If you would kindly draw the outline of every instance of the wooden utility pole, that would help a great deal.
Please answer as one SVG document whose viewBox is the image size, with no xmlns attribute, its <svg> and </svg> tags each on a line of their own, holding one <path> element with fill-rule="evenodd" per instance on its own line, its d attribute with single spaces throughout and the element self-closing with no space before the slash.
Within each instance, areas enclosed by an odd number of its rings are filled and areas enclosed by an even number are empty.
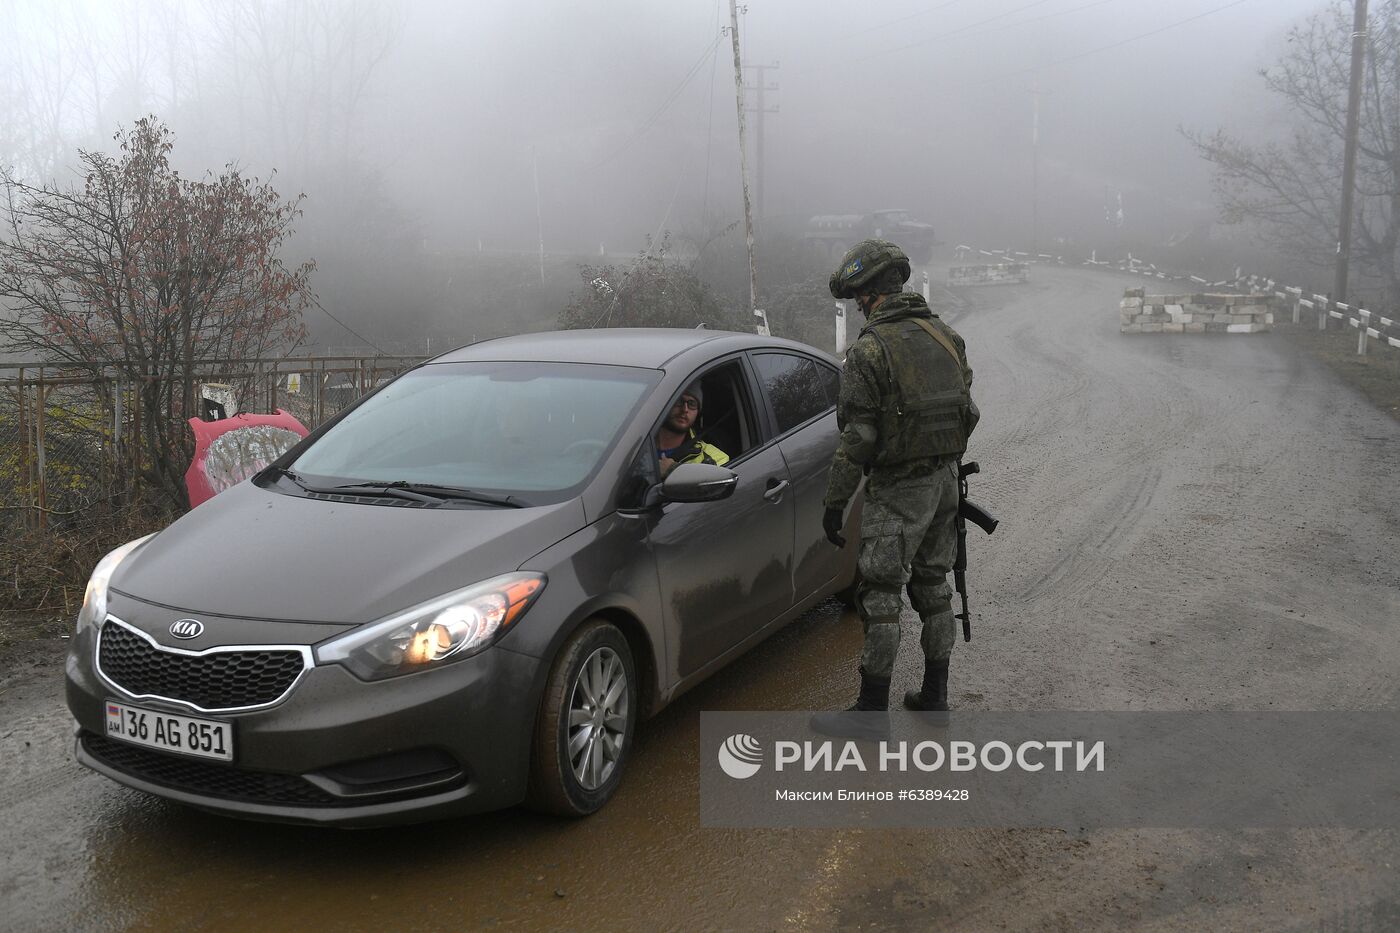
<svg viewBox="0 0 1400 933">
<path fill-rule="evenodd" d="M 1359 129 L 1359 114 L 1367 31 L 1367 0 L 1355 0 L 1349 95 L 1347 114 L 1343 178 L 1336 271 L 1332 297 L 1334 301 L 1346 302 L 1351 244 L 1356 155 Z"/>
<path fill-rule="evenodd" d="M 537 222 L 539 257 L 539 271 L 541 283 L 545 283 L 545 255 L 542 225 L 542 215 L 538 179 L 537 154 L 532 146 L 532 170 L 537 211 Z"/>
<path fill-rule="evenodd" d="M 778 106 L 766 107 L 765 91 L 778 90 L 777 82 L 768 83 L 764 72 L 779 68 L 778 62 L 770 65 L 754 65 L 746 66 L 757 71 L 756 80 L 752 88 L 757 94 L 756 107 L 751 110 L 757 115 L 756 136 L 756 218 L 759 223 L 764 222 L 766 216 L 765 203 L 766 193 L 765 160 L 765 114 L 778 112 Z"/>
<path fill-rule="evenodd" d="M 1031 202 L 1032 224 L 1031 251 L 1033 255 L 1038 254 L 1038 154 L 1039 132 L 1040 98 L 1041 94 L 1038 78 L 1033 81 L 1031 92 L 1033 100 L 1033 112 L 1031 140 L 1032 144 L 1032 155 Z"/>
<path fill-rule="evenodd" d="M 738 123 L 739 147 L 741 159 L 741 176 L 750 284 L 750 311 L 758 318 L 756 295 L 756 267 L 754 255 L 754 231 L 748 171 L 746 143 L 744 86 L 740 44 L 737 0 L 729 0 L 731 18 L 730 33 L 732 41 L 736 104 Z"/>
</svg>

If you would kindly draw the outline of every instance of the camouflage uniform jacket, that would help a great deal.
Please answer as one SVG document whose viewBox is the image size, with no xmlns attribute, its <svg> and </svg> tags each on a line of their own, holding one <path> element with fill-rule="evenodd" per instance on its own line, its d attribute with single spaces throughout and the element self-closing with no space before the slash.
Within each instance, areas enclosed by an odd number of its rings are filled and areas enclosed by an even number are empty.
<svg viewBox="0 0 1400 933">
<path fill-rule="evenodd" d="M 870 331 L 871 326 L 884 322 L 920 317 L 930 320 L 936 328 L 949 337 L 958 351 L 966 385 L 970 390 L 973 374 L 967 363 L 963 338 L 933 314 L 922 296 L 908 291 L 886 298 L 875 310 L 856 341 L 848 350 L 843 367 L 838 404 L 838 426 L 841 432 L 840 442 L 831 467 L 824 504 L 827 509 L 844 509 L 855 492 L 873 457 L 853 455 L 855 448 L 869 446 L 870 434 L 880 422 L 880 413 L 895 402 L 896 387 L 889 372 L 885 353 Z M 943 458 L 935 456 L 879 468 L 883 479 L 892 481 L 930 474 Z M 970 432 L 979 417 L 974 403 L 971 407 Z M 864 439 L 856 429 L 858 425 L 866 434 Z"/>
</svg>

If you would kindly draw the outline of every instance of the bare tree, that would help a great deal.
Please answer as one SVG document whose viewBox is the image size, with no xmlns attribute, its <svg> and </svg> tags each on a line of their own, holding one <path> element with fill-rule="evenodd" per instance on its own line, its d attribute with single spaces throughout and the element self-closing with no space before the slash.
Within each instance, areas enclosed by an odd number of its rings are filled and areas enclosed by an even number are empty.
<svg viewBox="0 0 1400 933">
<path fill-rule="evenodd" d="M 226 77 L 222 92 L 234 99 L 240 134 L 261 129 L 261 136 L 239 140 L 267 154 L 275 163 L 300 175 L 328 166 L 343 172 L 353 157 L 359 119 L 373 76 L 397 40 L 403 25 L 403 9 L 360 0 L 295 0 L 289 3 L 266 0 L 211 0 L 206 5 L 206 46 Z"/>
<path fill-rule="evenodd" d="M 197 368 L 208 361 L 257 358 L 297 344 L 306 336 L 301 313 L 313 299 L 308 287 L 311 262 L 289 269 L 277 257 L 299 212 L 300 198 L 285 203 L 271 186 L 245 177 L 233 166 L 199 181 L 183 178 L 169 166 L 172 134 L 152 116 L 117 134 L 120 156 L 79 150 L 86 177 L 81 187 L 35 186 L 0 171 L 0 297 L 14 309 L 14 318 L 0 319 L 0 338 L 12 348 L 94 376 L 115 375 L 138 386 L 146 480 L 173 505 L 186 504 L 182 478 L 193 448 L 184 420 L 194 414 Z"/>
<path fill-rule="evenodd" d="M 54 171 L 63 151 L 64 126 L 69 117 L 77 74 L 77 61 L 72 52 L 72 37 L 61 28 L 56 11 L 48 7 L 23 9 L 14 3 L 0 3 L 0 110 L 6 117 L 0 124 L 0 164 L 24 173 L 48 175 Z"/>
<path fill-rule="evenodd" d="M 1319 269 L 1330 268 L 1335 257 L 1349 79 L 1352 20 L 1351 3 L 1333 0 L 1328 8 L 1289 31 L 1287 50 L 1276 65 L 1260 72 L 1268 89 L 1282 98 L 1292 119 L 1286 139 L 1252 144 L 1218 129 L 1214 134 L 1185 133 L 1200 154 L 1215 166 L 1215 188 L 1224 222 L 1251 224 L 1271 247 Z M 1371 11 L 1359 141 L 1352 274 L 1390 304 L 1400 300 L 1400 6 L 1389 0 Z"/>
<path fill-rule="evenodd" d="M 177 0 L 110 0 L 99 10 L 71 3 L 20 4 L 10 0 L 0 0 L 0 109 L 7 117 L 0 129 L 0 162 L 25 177 L 49 178 L 59 173 L 62 160 L 70 155 L 75 144 L 94 143 L 107 137 L 118 123 L 150 110 L 172 113 L 185 97 L 180 85 L 199 53 L 188 51 L 189 30 L 186 13 Z"/>
</svg>

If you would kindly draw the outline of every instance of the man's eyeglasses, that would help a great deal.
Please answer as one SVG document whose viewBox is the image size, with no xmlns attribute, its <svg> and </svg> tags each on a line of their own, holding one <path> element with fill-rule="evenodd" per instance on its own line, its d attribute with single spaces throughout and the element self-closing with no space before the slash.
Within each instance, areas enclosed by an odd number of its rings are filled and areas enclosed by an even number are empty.
<svg viewBox="0 0 1400 933">
<path fill-rule="evenodd" d="M 692 398 L 680 398 L 673 406 L 673 408 L 681 408 L 698 411 L 700 406 L 698 401 Z"/>
</svg>

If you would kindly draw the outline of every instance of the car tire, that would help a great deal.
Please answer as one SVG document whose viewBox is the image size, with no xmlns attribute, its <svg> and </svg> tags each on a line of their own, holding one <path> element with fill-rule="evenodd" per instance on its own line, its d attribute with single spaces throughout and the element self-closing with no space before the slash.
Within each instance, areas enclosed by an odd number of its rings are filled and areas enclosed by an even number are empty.
<svg viewBox="0 0 1400 933">
<path fill-rule="evenodd" d="M 538 811 L 577 818 L 596 812 L 609 800 L 619 784 L 635 738 L 637 718 L 637 680 L 632 655 L 626 638 L 617 627 L 603 620 L 592 620 L 576 631 L 558 652 L 546 684 L 534 731 L 527 805 Z M 607 695 L 617 687 L 617 674 L 624 680 L 610 704 Z M 576 723 L 581 716 L 593 715 L 593 722 Z M 600 683 L 603 697 L 593 696 Z"/>
</svg>

